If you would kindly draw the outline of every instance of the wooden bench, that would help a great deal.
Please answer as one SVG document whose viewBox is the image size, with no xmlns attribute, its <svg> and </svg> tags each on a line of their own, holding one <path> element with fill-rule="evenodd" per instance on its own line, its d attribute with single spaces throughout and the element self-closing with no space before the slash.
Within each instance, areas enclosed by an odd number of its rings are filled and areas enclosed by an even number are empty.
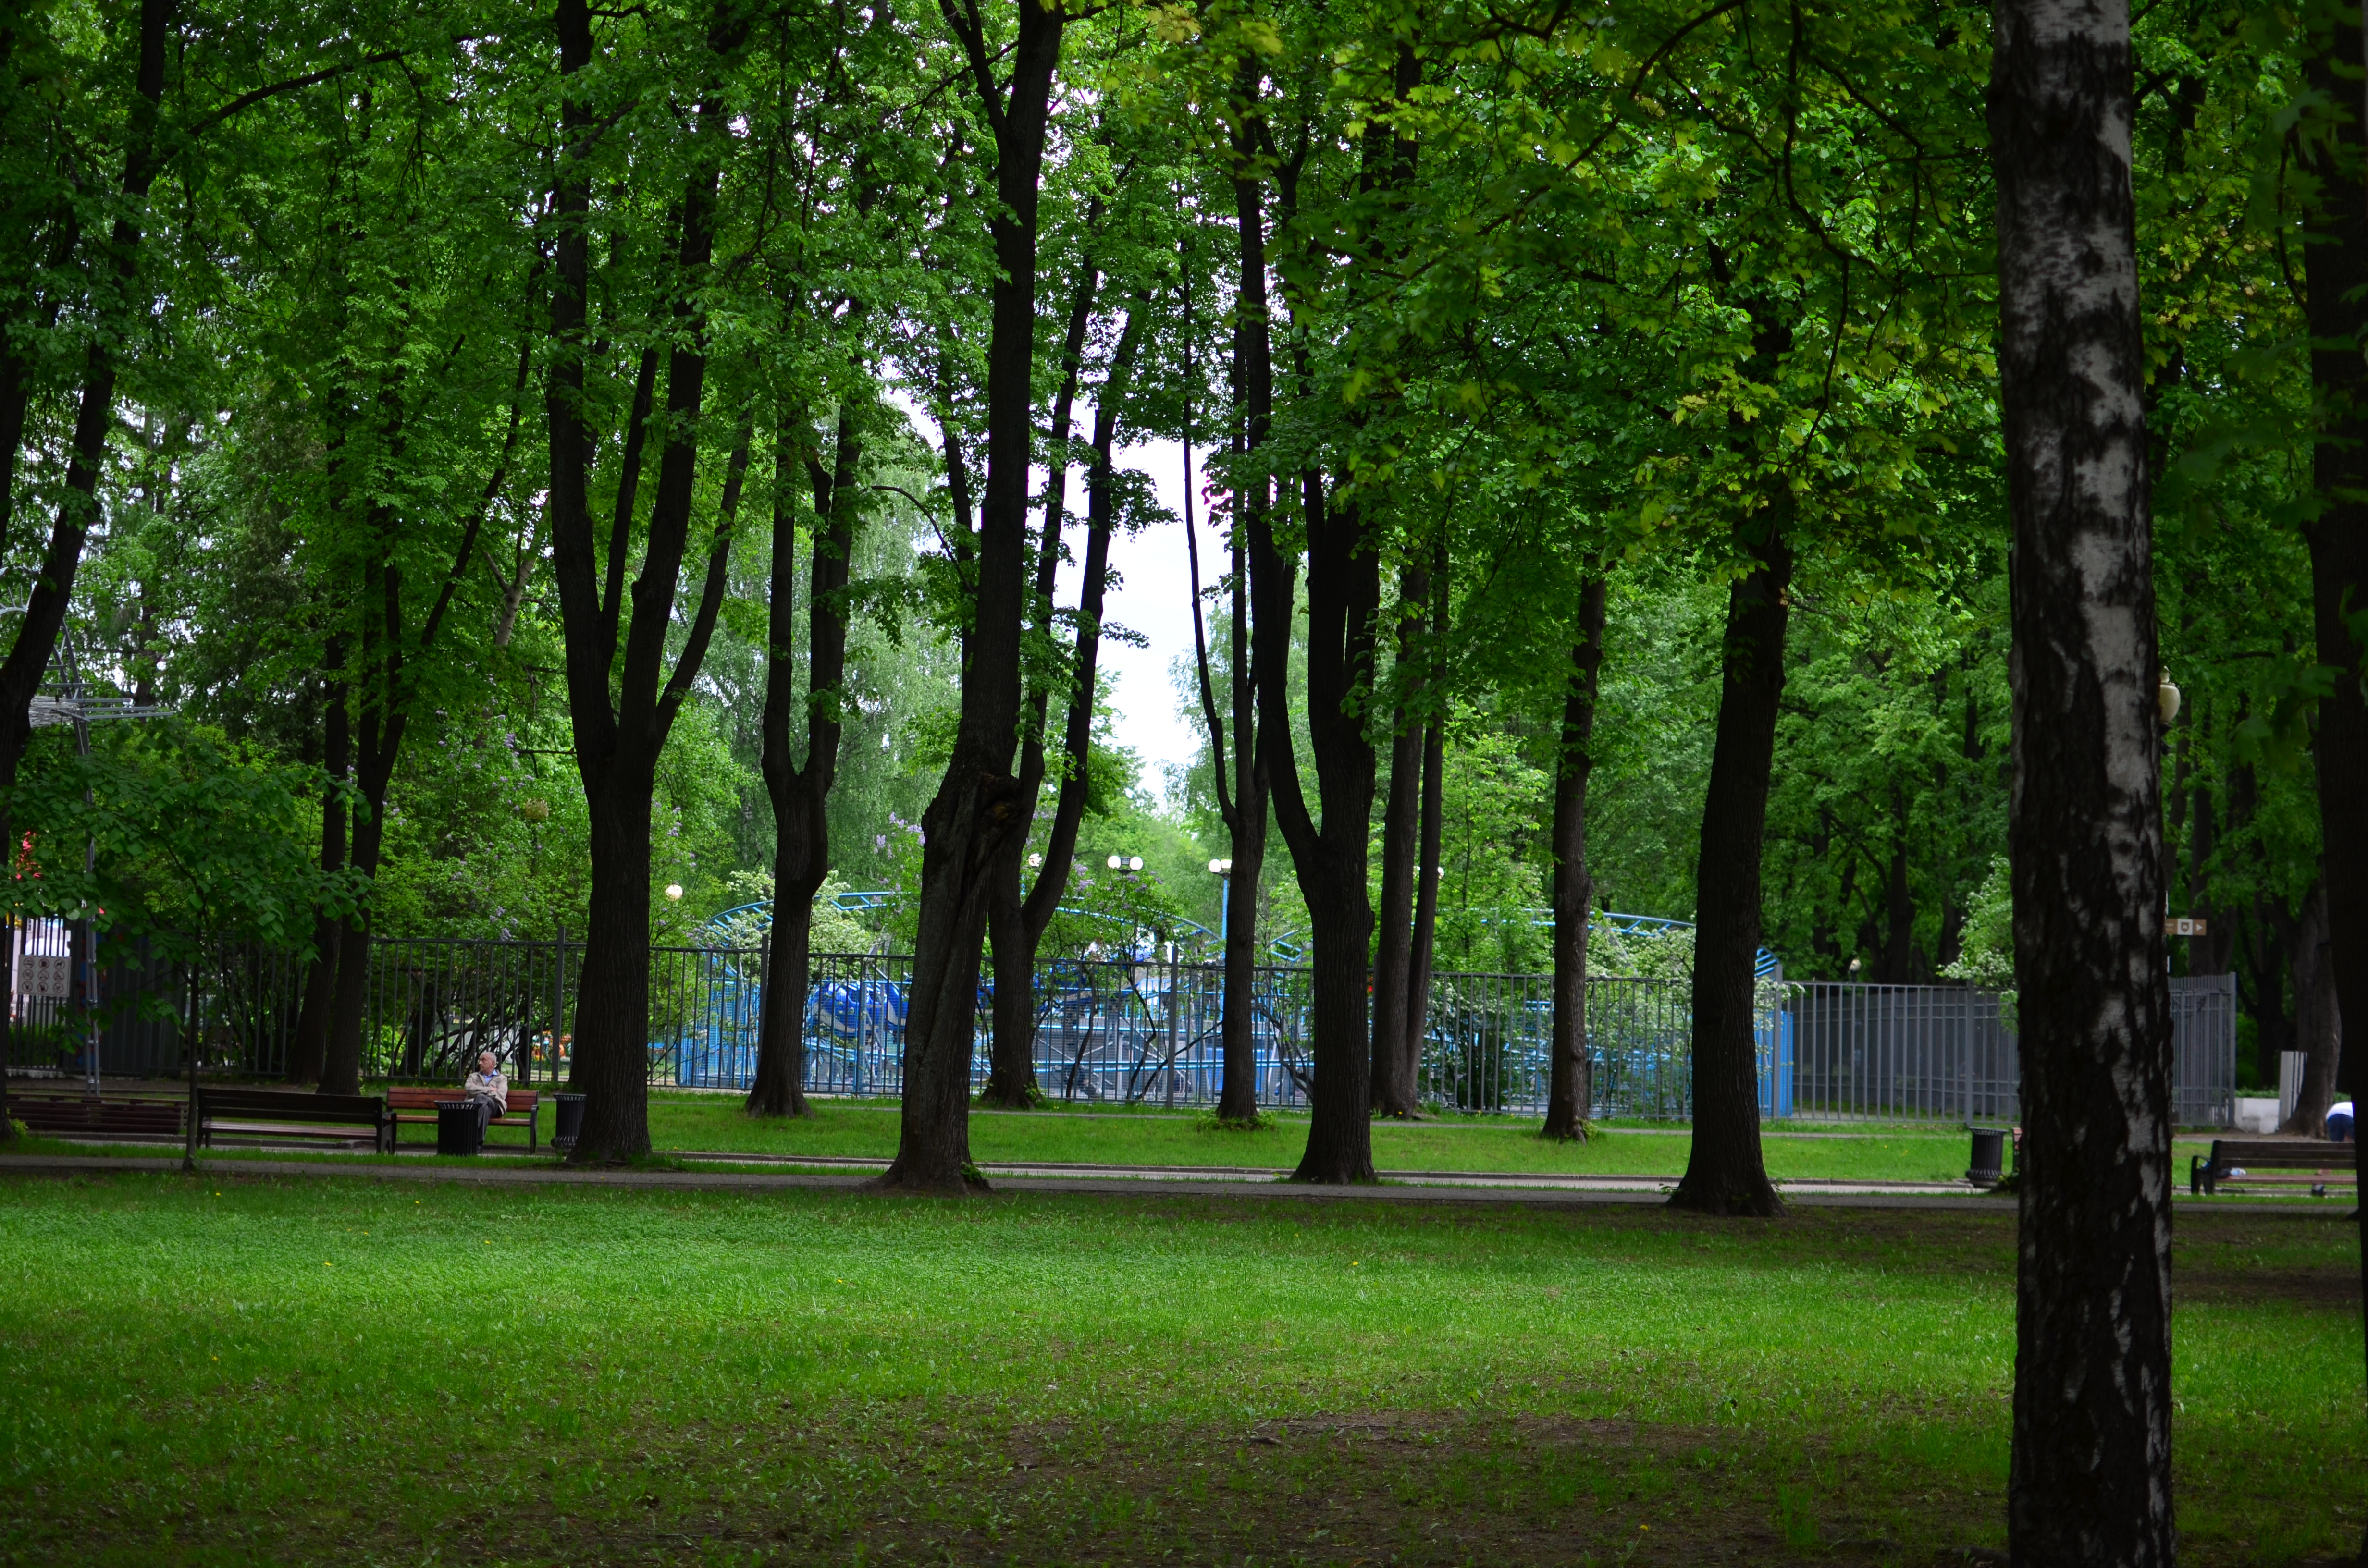
<svg viewBox="0 0 2368 1568">
<path fill-rule="evenodd" d="M 2263 1170 L 2297 1170 L 2314 1173 L 2317 1176 L 2351 1176 L 2356 1168 L 2356 1144 L 2297 1138 L 2215 1139 L 2209 1158 L 2191 1155 L 2191 1192 L 2194 1195 L 2211 1196 L 2221 1182 L 2236 1179 L 2309 1184 L 2315 1196 L 2324 1197 L 2328 1182 L 2323 1178 L 2256 1176 L 2253 1173 Z"/>
<path fill-rule="evenodd" d="M 82 1094 L 28 1094 L 18 1089 L 8 1096 L 8 1114 L 33 1132 L 87 1138 L 103 1137 L 146 1141 L 178 1140 L 183 1134 L 183 1102 L 172 1099 L 106 1098 Z"/>
<path fill-rule="evenodd" d="M 455 1087 L 436 1085 L 393 1085 L 386 1094 L 393 1122 L 397 1125 L 418 1123 L 434 1124 L 438 1120 L 437 1104 L 465 1097 L 464 1091 Z M 541 1094 L 538 1090 L 514 1088 L 508 1091 L 504 1113 L 492 1119 L 489 1127 L 523 1126 L 528 1130 L 527 1151 L 531 1153 L 537 1151 L 539 1134 L 538 1115 Z"/>
<path fill-rule="evenodd" d="M 210 1146 L 219 1133 L 279 1142 L 303 1139 L 354 1142 L 354 1133 L 335 1129 L 365 1129 L 375 1150 L 392 1153 L 395 1126 L 385 1098 L 376 1096 L 340 1096 L 298 1091 L 226 1087 L 199 1084 L 197 1088 L 197 1143 Z"/>
</svg>

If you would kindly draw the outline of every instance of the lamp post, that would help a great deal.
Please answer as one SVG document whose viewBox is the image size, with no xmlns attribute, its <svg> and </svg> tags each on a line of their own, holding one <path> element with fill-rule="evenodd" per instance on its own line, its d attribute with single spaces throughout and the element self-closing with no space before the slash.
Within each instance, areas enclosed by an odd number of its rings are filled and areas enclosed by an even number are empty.
<svg viewBox="0 0 2368 1568">
<path fill-rule="evenodd" d="M 1229 883 L 1234 861 L 1229 858 L 1211 858 L 1208 864 L 1209 872 L 1228 885 L 1221 892 L 1221 915 L 1220 941 L 1221 952 L 1226 941 L 1229 924 Z"/>
</svg>

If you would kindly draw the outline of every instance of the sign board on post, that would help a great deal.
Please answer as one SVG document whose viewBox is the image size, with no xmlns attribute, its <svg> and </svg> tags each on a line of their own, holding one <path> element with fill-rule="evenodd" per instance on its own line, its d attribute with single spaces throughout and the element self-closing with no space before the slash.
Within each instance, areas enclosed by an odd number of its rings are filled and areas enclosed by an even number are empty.
<svg viewBox="0 0 2368 1568">
<path fill-rule="evenodd" d="M 62 954 L 28 954 L 18 957 L 17 973 L 17 994 L 30 998 L 64 1000 L 71 995 L 72 957 Z"/>
<path fill-rule="evenodd" d="M 2174 917 L 2169 920 L 2169 935 L 2178 937 L 2202 937 L 2206 935 L 2206 922 L 2203 918 Z"/>
</svg>

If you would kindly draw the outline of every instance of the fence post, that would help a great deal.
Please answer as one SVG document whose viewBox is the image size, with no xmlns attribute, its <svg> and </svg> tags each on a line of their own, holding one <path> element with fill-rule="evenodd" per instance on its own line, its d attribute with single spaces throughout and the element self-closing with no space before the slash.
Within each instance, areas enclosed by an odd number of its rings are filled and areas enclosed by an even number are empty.
<svg viewBox="0 0 2368 1568">
<path fill-rule="evenodd" d="M 562 1031 L 564 1016 L 565 929 L 563 922 L 555 926 L 551 999 L 550 1050 L 550 1066 L 553 1092 L 561 1086 L 560 1063 Z"/>
<path fill-rule="evenodd" d="M 1167 1077 L 1165 1105 L 1172 1109 L 1176 1104 L 1178 1083 L 1177 1062 L 1180 1008 L 1179 984 L 1181 972 L 1175 943 L 1168 945 L 1168 970 L 1167 994 L 1167 1036 L 1164 1069 Z"/>
<path fill-rule="evenodd" d="M 1958 1023 L 1957 1044 L 1964 1124 L 1969 1128 L 1974 1124 L 1973 1081 L 1973 1016 L 1972 994 L 1970 988 L 1955 998 Z"/>
</svg>

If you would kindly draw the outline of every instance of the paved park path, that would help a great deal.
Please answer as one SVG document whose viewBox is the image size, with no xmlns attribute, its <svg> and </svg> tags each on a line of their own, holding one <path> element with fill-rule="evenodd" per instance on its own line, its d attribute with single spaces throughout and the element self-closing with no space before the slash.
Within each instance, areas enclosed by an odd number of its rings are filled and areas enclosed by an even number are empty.
<svg viewBox="0 0 2368 1568">
<path fill-rule="evenodd" d="M 1290 1201 L 1337 1200 L 1564 1207 L 1661 1203 L 1671 1180 L 1656 1176 L 1497 1176 L 1470 1173 L 1384 1173 L 1380 1186 L 1328 1186 L 1284 1182 L 1270 1169 L 988 1165 L 980 1168 L 998 1192 L 1200 1197 Z M 200 1158 L 197 1167 L 208 1179 L 320 1177 L 505 1186 L 566 1186 L 723 1190 L 856 1189 L 886 1160 L 751 1160 L 745 1155 L 676 1155 L 695 1167 L 677 1170 L 579 1169 L 551 1165 L 381 1163 L 338 1157 L 302 1160 Z M 1788 1202 L 1810 1207 L 2011 1210 L 2011 1200 L 1939 1185 L 1863 1182 L 1780 1183 Z M 0 1174 L 59 1176 L 122 1172 L 169 1173 L 181 1170 L 179 1158 L 42 1155 L 0 1155 Z M 724 1162 L 787 1167 L 763 1170 L 694 1168 Z"/>
</svg>

